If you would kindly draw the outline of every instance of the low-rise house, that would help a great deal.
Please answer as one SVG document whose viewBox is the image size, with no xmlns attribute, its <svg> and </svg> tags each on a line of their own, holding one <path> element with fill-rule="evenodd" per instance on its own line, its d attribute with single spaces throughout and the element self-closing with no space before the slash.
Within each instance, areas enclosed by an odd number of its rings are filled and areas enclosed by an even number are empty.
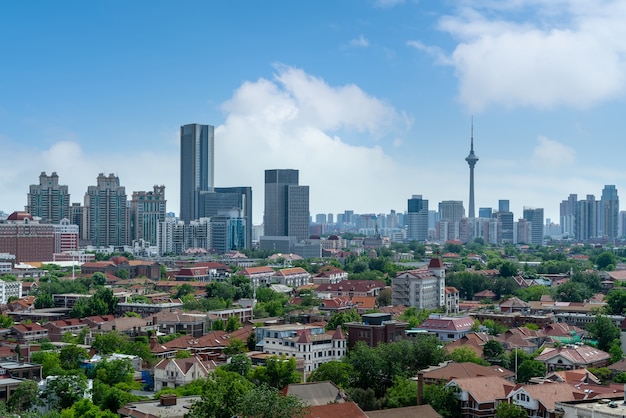
<svg viewBox="0 0 626 418">
<path fill-rule="evenodd" d="M 37 323 L 32 323 L 30 324 L 16 324 L 11 327 L 11 333 L 15 336 L 16 340 L 19 344 L 30 342 L 39 342 L 43 340 L 48 338 L 48 330 Z"/>
<path fill-rule="evenodd" d="M 368 418 L 368 416 L 355 402 L 346 402 L 344 403 L 331 403 L 324 405 L 319 405 L 311 406 L 308 413 L 303 417 L 306 418 Z M 423 418 L 429 418 L 428 416 Z"/>
<path fill-rule="evenodd" d="M 64 334 L 68 332 L 75 336 L 79 334 L 83 328 L 89 327 L 88 325 L 77 318 L 71 318 L 67 319 L 52 321 L 48 322 L 43 325 L 48 331 L 48 336 L 51 342 L 61 342 Z"/>
<path fill-rule="evenodd" d="M 168 299 L 167 301 L 150 303 L 130 302 L 121 302 L 117 305 L 119 314 L 123 315 L 127 312 L 133 312 L 145 316 L 153 315 L 164 310 L 178 309 L 182 309 L 183 303 L 178 299 Z"/>
<path fill-rule="evenodd" d="M 515 388 L 515 384 L 501 377 L 491 376 L 480 376 L 482 377 L 459 378 L 452 379 L 447 383 L 446 387 L 458 388 L 461 413 L 462 418 L 494 417 L 499 402 L 505 400 L 510 392 Z"/>
<path fill-rule="evenodd" d="M 481 301 L 485 299 L 488 299 L 492 301 L 496 299 L 496 294 L 490 290 L 486 289 L 473 295 L 473 300 L 476 301 Z"/>
<path fill-rule="evenodd" d="M 116 411 L 122 418 L 182 418 L 188 413 L 190 408 L 193 403 L 201 401 L 201 396 L 192 396 L 178 397 L 172 393 L 167 395 L 161 395 L 159 400 L 138 401 L 127 404 Z"/>
<path fill-rule="evenodd" d="M 197 338 L 202 336 L 209 330 L 208 326 L 210 322 L 209 318 L 209 314 L 196 314 L 186 313 L 181 310 L 173 310 L 171 311 L 162 311 L 153 315 L 153 322 L 156 318 L 157 329 L 159 333 L 165 334 L 184 333 Z"/>
<path fill-rule="evenodd" d="M 326 332 L 323 326 L 318 325 L 287 324 L 283 325 L 256 327 L 256 350 L 264 353 L 281 356 L 293 357 L 297 360 L 303 360 L 303 371 L 307 373 L 316 370 L 322 364 L 332 360 L 340 360 L 346 353 L 346 341 L 339 328 L 333 332 Z"/>
<path fill-rule="evenodd" d="M 460 298 L 460 294 L 459 290 L 454 287 L 450 286 L 445 286 L 445 308 L 447 314 L 458 314 L 459 312 Z"/>
<path fill-rule="evenodd" d="M 175 388 L 190 383 L 195 380 L 207 377 L 211 371 L 215 369 L 216 365 L 212 362 L 205 362 L 195 355 L 189 358 L 179 359 L 172 359 L 170 358 L 161 360 L 154 368 L 154 390 L 159 391 L 165 388 Z"/>
<path fill-rule="evenodd" d="M 267 266 L 261 266 L 257 267 L 248 267 L 243 269 L 242 274 L 243 275 L 250 280 L 253 287 L 258 287 L 264 285 L 270 284 L 272 282 L 275 271 L 271 267 Z"/>
<path fill-rule="evenodd" d="M 312 277 L 312 282 L 317 285 L 324 284 L 335 284 L 343 280 L 348 280 L 348 273 L 341 269 L 337 268 L 333 266 L 326 266 L 319 270 L 321 271 L 318 274 Z"/>
<path fill-rule="evenodd" d="M 351 348 L 355 346 L 357 342 L 361 341 L 366 343 L 369 347 L 376 347 L 380 342 L 388 343 L 402 340 L 406 338 L 406 330 L 409 324 L 401 321 L 393 320 L 391 314 L 379 313 L 362 314 L 362 322 L 350 322 L 345 324 L 348 331 L 348 347 Z"/>
<path fill-rule="evenodd" d="M 521 407 L 527 412 L 528 416 L 533 417 L 555 418 L 559 415 L 555 407 L 555 402 L 563 402 L 572 401 L 578 399 L 583 399 L 586 395 L 584 391 L 566 383 L 547 383 L 536 385 L 524 385 L 516 388 L 507 394 L 507 400 Z"/>
<path fill-rule="evenodd" d="M 33 380 L 39 380 L 42 376 L 42 365 L 38 364 L 27 363 L 22 361 L 0 361 L 0 379 L 9 377 Z"/>
<path fill-rule="evenodd" d="M 367 312 L 377 308 L 378 304 L 377 303 L 377 298 L 373 296 L 354 296 L 351 300 L 352 304 L 357 310 L 358 314 L 363 314 Z"/>
<path fill-rule="evenodd" d="M 583 345 L 569 345 L 557 347 L 546 347 L 541 354 L 534 359 L 545 364 L 548 371 L 560 370 L 564 370 L 594 367 L 602 367 L 610 365 L 610 354 L 591 346 Z"/>
<path fill-rule="evenodd" d="M 92 337 L 96 335 L 114 331 L 133 337 L 147 335 L 149 331 L 157 331 L 157 323 L 155 323 L 153 318 L 121 317 L 111 319 L 101 322 L 95 322 L 91 316 L 89 319 L 85 317 L 85 323 L 90 325 Z"/>
<path fill-rule="evenodd" d="M 504 301 L 499 304 L 500 311 L 504 313 L 519 312 L 525 312 L 530 310 L 530 304 L 527 303 L 516 297 L 511 297 Z"/>
<path fill-rule="evenodd" d="M 334 296 L 346 296 L 350 297 L 359 296 L 378 296 L 381 290 L 385 288 L 385 283 L 379 280 L 343 280 L 334 284 L 326 284 L 318 286 L 317 291 L 318 292 L 328 293 Z"/>
<path fill-rule="evenodd" d="M 329 297 L 331 298 L 321 300 L 319 308 L 322 311 L 333 312 L 337 312 L 349 310 L 354 307 L 354 306 L 350 298 L 345 296 L 343 297 Z"/>
<path fill-rule="evenodd" d="M 489 335 L 485 332 L 472 332 L 465 335 L 457 340 L 445 345 L 444 348 L 448 353 L 452 353 L 455 349 L 463 347 L 471 349 L 479 358 L 484 358 L 483 347 L 489 340 L 494 339 L 494 337 Z"/>
<path fill-rule="evenodd" d="M 432 315 L 416 328 L 418 330 L 425 331 L 430 333 L 436 335 L 439 340 L 445 342 L 450 341 L 454 341 L 466 335 L 471 332 L 474 325 L 474 320 L 470 317 L 449 317 L 436 315 Z"/>
<path fill-rule="evenodd" d="M 308 284 L 310 282 L 311 274 L 302 268 L 300 267 L 294 267 L 290 268 L 280 269 L 276 271 L 273 277 L 273 281 L 284 285 L 293 287 L 297 287 Z"/>
<path fill-rule="evenodd" d="M 453 379 L 462 378 L 472 378 L 486 376 L 491 376 L 500 377 L 514 384 L 515 372 L 509 370 L 499 366 L 485 366 L 469 362 L 458 363 L 451 361 L 436 366 L 432 366 L 423 371 L 424 384 L 444 384 Z"/>
<path fill-rule="evenodd" d="M 294 384 L 289 384 L 279 392 L 285 395 L 290 395 L 295 396 L 310 406 L 323 405 L 334 403 L 345 403 L 347 396 L 343 389 L 339 388 L 337 385 L 330 381 L 322 381 L 320 382 L 313 382 Z"/>
</svg>

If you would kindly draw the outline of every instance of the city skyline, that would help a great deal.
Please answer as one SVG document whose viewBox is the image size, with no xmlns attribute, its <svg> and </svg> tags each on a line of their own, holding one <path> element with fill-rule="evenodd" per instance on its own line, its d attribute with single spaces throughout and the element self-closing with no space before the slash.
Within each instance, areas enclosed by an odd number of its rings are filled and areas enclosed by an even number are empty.
<svg viewBox="0 0 626 418">
<path fill-rule="evenodd" d="M 626 70 L 623 64 L 626 39 L 621 34 L 626 5 L 613 0 L 591 6 L 576 1 L 496 3 L 485 1 L 424 4 L 408 1 L 347 1 L 338 5 L 333 2 L 250 4 L 243 10 L 234 5 L 155 2 L 126 4 L 120 9 L 103 3 L 13 4 L 4 7 L 0 22 L 13 41 L 0 46 L 0 54 L 11 64 L 3 67 L 0 103 L 0 145 L 8 156 L 0 167 L 0 210 L 9 213 L 26 207 L 26 192 L 41 171 L 54 172 L 68 185 L 73 202 L 78 202 L 98 172 L 117 174 L 129 194 L 158 183 L 167 186 L 169 211 L 179 212 L 179 125 L 192 122 L 215 125 L 215 183 L 223 187 L 251 186 L 254 191 L 253 224 L 261 224 L 263 207 L 263 171 L 274 166 L 299 169 L 302 183 L 310 186 L 310 213 L 382 213 L 405 210 L 406 199 L 418 193 L 433 204 L 447 200 L 467 201 L 467 126 L 473 113 L 481 165 L 475 174 L 475 207 L 495 207 L 499 199 L 509 199 L 517 220 L 525 207 L 544 207 L 546 217 L 558 223 L 560 202 L 570 194 L 600 194 L 604 184 L 624 188 L 626 176 L 617 151 L 624 129 L 620 105 L 626 90 Z M 171 22 L 183 20 L 194 30 L 182 31 Z M 193 55 L 194 65 L 183 65 Z"/>
</svg>

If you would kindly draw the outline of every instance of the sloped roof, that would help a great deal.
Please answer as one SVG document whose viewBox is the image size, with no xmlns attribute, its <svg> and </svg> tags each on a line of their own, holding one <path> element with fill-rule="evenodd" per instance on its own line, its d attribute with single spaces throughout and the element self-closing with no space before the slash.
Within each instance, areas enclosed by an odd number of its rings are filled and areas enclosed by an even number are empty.
<svg viewBox="0 0 626 418">
<path fill-rule="evenodd" d="M 464 391 L 467 391 L 477 402 L 484 403 L 492 402 L 497 399 L 504 399 L 514 388 L 514 384 L 501 377 L 493 376 L 479 376 L 481 377 L 461 378 L 456 378 L 451 380 L 450 383 L 454 382 L 458 386 Z"/>
<path fill-rule="evenodd" d="M 331 403 L 341 403 L 345 402 L 345 395 L 344 391 L 331 381 L 322 381 L 320 382 L 314 382 L 295 384 L 290 384 L 281 391 L 282 392 L 287 395 L 292 395 L 297 397 L 311 406 L 324 405 Z"/>
<path fill-rule="evenodd" d="M 456 332 L 469 331 L 474 325 L 474 320 L 470 317 L 444 317 L 440 318 L 428 318 L 416 328 L 420 329 L 424 329 L 432 331 L 458 331 Z"/>
<path fill-rule="evenodd" d="M 417 417 L 422 418 L 441 418 L 441 415 L 434 410 L 430 405 L 426 404 L 424 405 L 420 405 L 405 407 L 371 411 L 367 411 L 367 416 L 370 418 L 413 418 Z"/>
<path fill-rule="evenodd" d="M 522 390 L 531 397 L 539 402 L 549 411 L 553 411 L 555 406 L 555 402 L 561 402 L 570 401 L 583 398 L 585 393 L 566 383 L 546 383 L 538 385 L 525 385 L 517 389 L 510 394 L 511 397 Z"/>
<path fill-rule="evenodd" d="M 496 376 L 506 378 L 514 377 L 515 373 L 507 369 L 497 366 L 493 366 L 489 367 L 469 362 L 460 363 L 452 362 L 443 367 L 429 371 L 424 373 L 424 377 L 428 379 L 444 380 L 446 381 L 457 378 L 469 378 L 483 376 Z"/>
<path fill-rule="evenodd" d="M 548 361 L 553 358 L 560 355 L 575 364 L 584 365 L 610 359 L 610 355 L 607 353 L 594 347 L 583 345 L 578 346 L 555 347 L 557 348 L 551 347 L 545 348 L 543 352 L 535 359 L 539 361 Z"/>
<path fill-rule="evenodd" d="M 366 418 L 368 417 L 359 407 L 355 402 L 347 402 L 345 403 L 333 403 L 325 405 L 321 405 L 311 406 L 309 412 L 304 418 Z"/>
</svg>

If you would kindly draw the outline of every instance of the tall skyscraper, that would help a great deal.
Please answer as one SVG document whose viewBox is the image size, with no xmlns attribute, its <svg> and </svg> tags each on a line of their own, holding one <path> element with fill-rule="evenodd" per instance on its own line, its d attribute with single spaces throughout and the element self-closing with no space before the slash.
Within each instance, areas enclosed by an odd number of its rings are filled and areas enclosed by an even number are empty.
<svg viewBox="0 0 626 418">
<path fill-rule="evenodd" d="M 289 169 L 265 170 L 265 196 L 264 229 L 264 236 L 288 236 L 295 237 L 298 241 L 308 238 L 309 216 L 309 186 L 299 186 L 299 170 Z"/>
<path fill-rule="evenodd" d="M 96 186 L 89 186 L 85 198 L 84 203 L 86 214 L 87 238 L 95 246 L 122 246 L 129 244 L 129 211 L 127 207 L 127 196 L 124 187 L 120 185 L 119 178 L 111 173 L 108 177 L 101 173 L 98 176 Z"/>
<path fill-rule="evenodd" d="M 407 216 L 408 220 L 407 239 L 410 241 L 426 241 L 428 238 L 429 213 L 428 206 L 428 200 L 422 198 L 422 195 L 413 195 L 411 199 L 408 199 L 408 209 Z"/>
<path fill-rule="evenodd" d="M 595 195 L 586 195 L 586 199 L 578 201 L 577 204 L 575 225 L 576 231 L 576 237 L 578 240 L 585 241 L 591 238 L 596 238 L 598 235 L 598 203 L 595 199 Z"/>
<path fill-rule="evenodd" d="M 475 214 L 474 209 L 475 206 L 474 201 L 474 170 L 475 166 L 479 159 L 474 153 L 473 142 L 473 121 L 472 119 L 471 132 L 471 146 L 469 154 L 465 159 L 469 166 L 470 170 L 469 196 L 469 212 L 468 217 L 471 219 L 475 218 Z"/>
<path fill-rule="evenodd" d="M 578 199 L 577 194 L 570 194 L 567 200 L 563 200 L 560 205 L 560 219 L 561 233 L 565 236 L 573 237 L 576 232 L 575 226 L 576 222 L 577 206 Z"/>
<path fill-rule="evenodd" d="M 489 207 L 485 207 L 483 208 L 479 208 L 479 218 L 482 218 L 487 219 L 492 217 L 493 210 Z"/>
<path fill-rule="evenodd" d="M 210 192 L 200 192 L 200 216 L 209 218 L 217 215 L 222 211 L 229 211 L 235 209 L 241 213 L 241 218 L 240 222 L 245 230 L 244 232 L 245 240 L 239 240 L 243 242 L 243 248 L 251 248 L 252 244 L 252 191 L 251 187 L 216 187 Z"/>
<path fill-rule="evenodd" d="M 59 178 L 56 172 L 52 172 L 51 176 L 47 176 L 45 172 L 42 172 L 39 177 L 39 185 L 30 185 L 29 192 L 27 198 L 28 202 L 25 211 L 33 216 L 38 217 L 42 223 L 51 223 L 58 224 L 60 220 L 65 218 L 69 219 L 71 215 L 69 210 L 70 204 L 70 198 L 67 185 L 59 185 Z"/>
<path fill-rule="evenodd" d="M 445 240 L 454 240 L 460 238 L 460 221 L 465 216 L 465 212 L 462 201 L 443 201 L 439 203 L 440 227 L 439 239 L 443 241 L 444 235 L 441 231 L 447 228 L 447 232 L 445 235 Z M 447 223 L 447 227 L 441 228 L 442 223 Z"/>
<path fill-rule="evenodd" d="M 141 240 L 148 241 L 151 245 L 156 246 L 157 242 L 158 227 L 159 223 L 165 221 L 166 211 L 165 186 L 159 186 L 155 185 L 152 191 L 148 192 L 144 191 L 137 191 L 133 192 L 131 200 L 130 220 L 131 240 L 136 241 Z"/>
<path fill-rule="evenodd" d="M 181 148 L 180 157 L 180 219 L 187 223 L 200 217 L 199 193 L 205 191 L 212 191 L 214 186 L 214 127 L 210 125 L 189 124 L 181 126 L 180 133 Z"/>
<path fill-rule="evenodd" d="M 510 210 L 510 204 L 509 200 L 499 200 L 498 203 L 498 211 L 501 212 L 509 212 Z"/>
<path fill-rule="evenodd" d="M 523 211 L 523 217 L 526 221 L 530 223 L 530 228 L 528 236 L 528 244 L 539 245 L 539 246 L 543 245 L 543 240 L 544 232 L 543 234 L 544 222 L 544 208 L 529 208 L 525 207 Z"/>
<path fill-rule="evenodd" d="M 619 209 L 619 199 L 617 190 L 615 185 L 605 185 L 601 197 L 601 208 L 602 220 L 601 220 L 603 236 L 604 236 L 610 239 L 614 239 L 618 237 Z"/>
</svg>

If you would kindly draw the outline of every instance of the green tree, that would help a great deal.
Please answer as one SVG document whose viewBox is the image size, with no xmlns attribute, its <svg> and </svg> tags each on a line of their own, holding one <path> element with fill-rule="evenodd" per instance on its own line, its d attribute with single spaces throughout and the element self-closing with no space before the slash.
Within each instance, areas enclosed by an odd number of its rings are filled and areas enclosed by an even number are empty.
<svg viewBox="0 0 626 418">
<path fill-rule="evenodd" d="M 421 310 L 414 306 L 408 308 L 401 314 L 399 318 L 400 320 L 408 322 L 410 328 L 415 328 L 419 326 L 423 322 L 427 319 L 430 313 L 428 310 L 423 309 Z"/>
<path fill-rule="evenodd" d="M 612 269 L 614 269 L 617 262 L 617 259 L 614 253 L 610 251 L 604 251 L 597 256 L 596 261 L 599 270 L 609 270 L 609 266 L 612 266 Z"/>
<path fill-rule="evenodd" d="M 191 284 L 185 283 L 178 287 L 175 297 L 179 299 L 185 296 L 192 294 L 194 294 L 194 288 L 190 285 Z"/>
<path fill-rule="evenodd" d="M 115 272 L 115 276 L 123 280 L 125 280 L 129 278 L 129 274 L 128 270 L 124 269 L 119 269 Z"/>
<path fill-rule="evenodd" d="M 54 379 L 50 379 L 47 383 L 46 389 L 42 392 L 41 397 L 43 399 L 54 409 L 62 409 L 69 408 L 80 399 L 82 399 L 87 386 L 86 377 L 82 374 L 77 374 L 58 375 Z"/>
<path fill-rule="evenodd" d="M 347 329 L 346 324 L 349 322 L 361 322 L 361 317 L 357 310 L 353 308 L 350 309 L 334 313 L 329 320 L 326 327 L 326 330 L 334 330 L 341 326 L 344 331 Z"/>
<path fill-rule="evenodd" d="M 123 358 L 124 359 L 103 360 L 97 363 L 94 369 L 95 378 L 99 380 L 106 385 L 113 386 L 119 383 L 132 384 L 134 376 L 134 369 L 130 360 Z"/>
<path fill-rule="evenodd" d="M 13 318 L 12 318 L 7 315 L 1 314 L 0 317 L 0 328 L 10 328 L 14 323 Z"/>
<path fill-rule="evenodd" d="M 63 410 L 60 416 L 62 418 L 114 418 L 119 417 L 119 415 L 110 411 L 104 411 L 99 408 L 92 402 L 88 399 L 81 399 L 75 403 L 69 408 Z M 48 415 L 45 416 L 48 418 Z"/>
<path fill-rule="evenodd" d="M 505 351 L 503 345 L 499 341 L 495 340 L 489 340 L 483 347 L 483 352 L 486 359 L 490 361 L 501 359 Z"/>
<path fill-rule="evenodd" d="M 416 391 L 417 393 L 417 382 L 406 378 L 396 377 L 393 381 L 393 385 L 386 391 L 386 407 L 390 408 L 394 408 L 410 406 L 417 404 Z"/>
<path fill-rule="evenodd" d="M 255 385 L 240 374 L 227 371 L 220 367 L 208 378 L 204 381 L 200 401 L 193 404 L 185 418 L 230 418 L 237 415 L 240 411 L 239 406 L 243 398 L 244 394 L 249 392 Z"/>
<path fill-rule="evenodd" d="M 106 284 L 107 278 L 105 274 L 100 272 L 96 272 L 92 275 L 92 279 L 95 285 L 96 284 L 98 286 L 103 286 Z"/>
<path fill-rule="evenodd" d="M 280 357 L 274 356 L 267 359 L 265 366 L 257 366 L 252 373 L 252 380 L 257 382 L 260 384 L 264 384 L 277 389 L 281 389 L 289 384 L 300 382 L 301 378 L 300 374 L 296 372 L 296 361 L 294 357 L 286 358 L 284 355 Z"/>
<path fill-rule="evenodd" d="M 495 418 L 528 418 L 528 413 L 524 409 L 517 405 L 513 403 L 501 402 L 496 409 L 496 413 Z"/>
<path fill-rule="evenodd" d="M 496 336 L 507 331 L 506 327 L 500 324 L 496 323 L 492 320 L 491 319 L 487 319 L 485 320 L 484 320 L 482 325 L 486 328 L 489 335 L 493 335 Z"/>
<path fill-rule="evenodd" d="M 225 370 L 229 372 L 233 372 L 239 374 L 246 377 L 252 368 L 252 363 L 250 359 L 247 355 L 242 353 L 243 354 L 235 354 L 230 358 L 230 362 L 222 366 Z"/>
<path fill-rule="evenodd" d="M 39 351 L 31 354 L 31 362 L 42 365 L 42 374 L 44 378 L 51 375 L 55 375 L 63 373 L 59 356 L 59 352 L 45 351 Z"/>
<path fill-rule="evenodd" d="M 545 376 L 547 369 L 545 365 L 539 361 L 535 360 L 526 360 L 520 364 L 517 371 L 517 383 L 524 383 L 529 382 L 532 377 L 541 377 Z"/>
<path fill-rule="evenodd" d="M 487 362 L 479 357 L 477 355 L 473 350 L 467 347 L 460 347 L 453 350 L 449 355 L 450 359 L 458 363 L 470 362 L 486 366 Z"/>
<path fill-rule="evenodd" d="M 9 410 L 13 412 L 21 413 L 29 410 L 33 407 L 40 404 L 38 386 L 36 382 L 32 380 L 25 380 L 19 384 L 15 390 L 12 393 L 7 403 Z"/>
<path fill-rule="evenodd" d="M 392 303 L 392 292 L 390 288 L 386 288 L 382 290 L 381 290 L 378 296 L 377 295 L 377 300 L 378 306 L 390 306 Z"/>
<path fill-rule="evenodd" d="M 238 318 L 234 316 L 230 316 L 232 317 L 229 317 L 226 323 L 225 330 L 228 332 L 233 332 L 240 328 L 242 326 L 241 325 Z"/>
<path fill-rule="evenodd" d="M 432 385 L 424 385 L 424 402 L 430 405 L 444 418 L 461 418 L 461 413 L 460 404 L 457 396 L 458 390 L 457 388 L 452 386 Z"/>
<path fill-rule="evenodd" d="M 228 356 L 230 356 L 242 353 L 246 350 L 246 347 L 244 343 L 239 339 L 236 338 L 229 340 L 228 346 L 224 349 L 224 353 Z"/>
<path fill-rule="evenodd" d="M 239 405 L 239 413 L 242 418 L 303 418 L 309 413 L 310 409 L 297 396 L 279 394 L 278 389 L 262 385 L 253 388 L 244 394 Z"/>
<path fill-rule="evenodd" d="M 89 354 L 86 349 L 79 347 L 74 344 L 73 344 L 62 347 L 59 353 L 59 358 L 61 367 L 65 370 L 72 370 L 79 369 L 82 361 L 89 358 Z"/>
<path fill-rule="evenodd" d="M 626 289 L 621 288 L 617 288 L 608 292 L 607 296 L 605 298 L 606 303 L 605 308 L 607 314 L 612 315 L 623 315 L 626 308 Z"/>
<path fill-rule="evenodd" d="M 354 369 L 352 365 L 341 361 L 331 361 L 320 364 L 317 369 L 313 371 L 307 380 L 312 382 L 325 381 L 331 381 L 340 387 L 346 389 L 351 385 L 352 377 L 354 373 Z"/>
<path fill-rule="evenodd" d="M 34 304 L 35 308 L 38 309 L 42 309 L 51 308 L 55 306 L 51 293 L 43 291 L 39 291 L 41 292 L 37 292 L 36 297 Z"/>
<path fill-rule="evenodd" d="M 212 330 L 217 331 L 223 331 L 224 329 L 224 321 L 220 319 L 217 319 L 212 322 Z"/>
<path fill-rule="evenodd" d="M 587 329 L 591 334 L 593 338 L 597 340 L 599 349 L 607 352 L 609 351 L 614 340 L 619 340 L 620 336 L 620 330 L 613 322 L 610 318 L 606 316 L 598 315 L 593 323 L 588 324 Z"/>
<path fill-rule="evenodd" d="M 611 363 L 614 363 L 619 361 L 622 360 L 623 356 L 623 352 L 621 348 L 620 340 L 618 339 L 617 339 L 612 342 L 609 351 L 610 356 L 611 354 Z"/>
</svg>

